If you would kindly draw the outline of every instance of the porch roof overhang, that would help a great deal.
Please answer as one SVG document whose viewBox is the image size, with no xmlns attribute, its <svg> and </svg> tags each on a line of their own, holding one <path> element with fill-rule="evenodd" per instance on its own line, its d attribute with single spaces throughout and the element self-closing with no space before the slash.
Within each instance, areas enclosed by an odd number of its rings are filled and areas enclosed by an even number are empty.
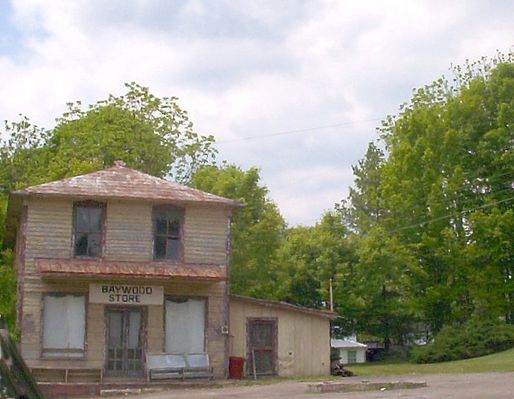
<svg viewBox="0 0 514 399">
<path fill-rule="evenodd" d="M 197 264 L 151 261 L 145 262 L 112 261 L 102 260 L 80 259 L 59 259 L 37 258 L 36 263 L 37 269 L 41 274 L 44 279 L 107 279 L 118 278 L 126 280 L 134 279 L 155 280 L 176 280 L 207 281 L 214 282 L 227 280 L 226 266 L 214 264 Z"/>
</svg>

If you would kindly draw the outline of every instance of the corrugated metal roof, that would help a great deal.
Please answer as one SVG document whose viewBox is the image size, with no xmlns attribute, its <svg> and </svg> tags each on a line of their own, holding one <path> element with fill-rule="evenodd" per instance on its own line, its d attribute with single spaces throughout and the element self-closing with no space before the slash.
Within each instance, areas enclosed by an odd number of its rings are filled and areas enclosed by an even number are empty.
<svg viewBox="0 0 514 399">
<path fill-rule="evenodd" d="M 334 348 L 367 348 L 367 345 L 354 341 L 347 340 L 343 339 L 331 339 L 331 347 Z"/>
<path fill-rule="evenodd" d="M 232 294 L 230 296 L 231 300 L 232 300 L 250 303 L 256 305 L 267 307 L 272 307 L 279 308 L 295 312 L 298 312 L 320 317 L 328 318 L 332 320 L 337 318 L 337 314 L 334 312 L 323 310 L 314 309 L 295 305 L 285 302 L 274 300 L 264 299 L 260 299 L 244 296 Z"/>
<path fill-rule="evenodd" d="M 133 262 L 80 259 L 52 259 L 40 258 L 35 260 L 37 269 L 44 277 L 65 278 L 83 277 L 104 278 L 124 278 L 165 279 L 195 279 L 195 281 L 201 280 L 222 281 L 227 279 L 226 270 L 226 266 L 206 264 L 192 264 L 161 262 Z"/>
<path fill-rule="evenodd" d="M 244 206 L 239 202 L 182 185 L 141 172 L 127 167 L 121 162 L 117 161 L 113 167 L 106 169 L 78 176 L 29 187 L 14 192 L 15 195 L 65 196 L 126 199 L 168 201 L 180 203 L 198 203 L 220 205 L 232 207 L 239 207 Z"/>
</svg>

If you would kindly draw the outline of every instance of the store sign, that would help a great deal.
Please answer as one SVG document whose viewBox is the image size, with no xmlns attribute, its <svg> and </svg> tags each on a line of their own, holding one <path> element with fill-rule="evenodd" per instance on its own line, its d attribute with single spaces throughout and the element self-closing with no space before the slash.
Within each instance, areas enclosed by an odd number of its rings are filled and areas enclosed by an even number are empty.
<svg viewBox="0 0 514 399">
<path fill-rule="evenodd" d="M 104 284 L 90 284 L 89 291 L 89 303 L 110 304 L 137 305 L 162 305 L 164 300 L 163 286 L 139 285 L 111 284 L 106 283 Z"/>
</svg>

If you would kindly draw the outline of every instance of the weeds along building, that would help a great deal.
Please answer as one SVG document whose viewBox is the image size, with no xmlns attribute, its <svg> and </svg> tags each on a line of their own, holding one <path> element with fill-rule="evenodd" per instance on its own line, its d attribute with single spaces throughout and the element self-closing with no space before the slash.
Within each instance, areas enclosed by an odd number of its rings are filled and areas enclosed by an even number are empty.
<svg viewBox="0 0 514 399">
<path fill-rule="evenodd" d="M 58 379 L 65 375 L 67 382 L 76 379 L 98 381 L 104 378 L 144 377 L 148 353 L 207 353 L 216 379 L 225 377 L 235 340 L 239 355 L 246 357 L 249 353 L 255 356 L 257 372 L 263 374 L 301 373 L 305 369 L 311 374 L 329 373 L 329 324 L 333 314 L 329 312 L 289 308 L 281 311 L 298 312 L 303 321 L 281 323 L 280 312 L 268 303 L 251 303 L 253 314 L 236 313 L 237 327 L 231 327 L 228 272 L 230 256 L 230 220 L 240 203 L 151 176 L 129 168 L 118 160 L 113 167 L 84 175 L 30 187 L 11 193 L 8 208 L 5 243 L 15 249 L 18 275 L 18 295 L 17 314 L 20 333 L 20 350 L 27 363 L 41 378 Z M 318 347 L 315 367 L 292 369 L 285 366 L 287 362 L 295 361 L 296 352 L 308 347 Z M 287 329 L 294 330 L 298 340 L 295 350 L 281 351 L 278 335 L 286 336 Z M 244 298 L 235 299 L 239 307 Z M 261 305 L 262 311 L 254 310 Z M 235 338 L 232 329 L 239 335 Z"/>
</svg>

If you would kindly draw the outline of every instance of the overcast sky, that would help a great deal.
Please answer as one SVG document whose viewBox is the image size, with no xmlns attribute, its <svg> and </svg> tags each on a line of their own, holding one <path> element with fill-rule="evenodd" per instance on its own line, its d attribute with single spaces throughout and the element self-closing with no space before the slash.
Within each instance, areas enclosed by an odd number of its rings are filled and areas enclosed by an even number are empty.
<svg viewBox="0 0 514 399">
<path fill-rule="evenodd" d="M 178 96 L 181 107 L 188 110 L 199 134 L 214 134 L 218 144 L 219 158 L 246 168 L 259 166 L 264 183 L 290 225 L 315 223 L 323 212 L 345 197 L 353 180 L 351 168 L 365 153 L 367 143 L 377 137 L 375 129 L 387 114 L 397 114 L 400 104 L 410 99 L 413 88 L 429 83 L 447 72 L 450 64 L 494 55 L 497 49 L 507 53 L 514 43 L 514 1 L 299 1 L 268 1 L 74 0 L 0 0 L 0 119 L 14 120 L 21 112 L 41 126 L 52 128 L 54 119 L 64 111 L 66 101 L 81 99 L 85 104 L 124 92 L 123 82 L 135 81 L 149 87 L 157 96 Z"/>
</svg>

